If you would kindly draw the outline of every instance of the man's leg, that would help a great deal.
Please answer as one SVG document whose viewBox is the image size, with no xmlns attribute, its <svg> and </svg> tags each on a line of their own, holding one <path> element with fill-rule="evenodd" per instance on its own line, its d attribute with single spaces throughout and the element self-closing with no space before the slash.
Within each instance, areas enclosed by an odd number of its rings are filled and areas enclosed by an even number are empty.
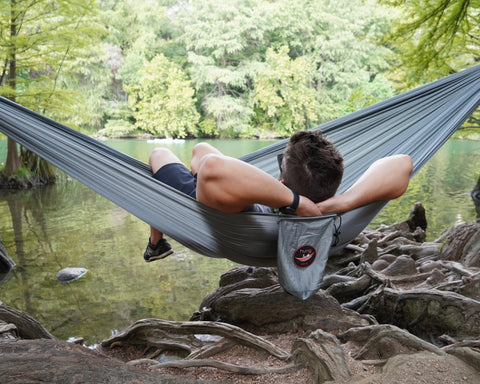
<svg viewBox="0 0 480 384">
<path fill-rule="evenodd" d="M 199 143 L 193 148 L 192 153 L 192 157 L 190 165 L 190 168 L 193 175 L 197 174 L 198 169 L 201 163 L 205 156 L 212 154 L 222 156 L 223 154 L 217 149 L 211 145 L 207 143 Z"/>
<path fill-rule="evenodd" d="M 152 174 L 154 174 L 162 167 L 168 164 L 174 163 L 178 163 L 183 164 L 180 159 L 167 148 L 155 148 L 152 152 L 149 158 L 149 164 L 152 169 Z"/>
<path fill-rule="evenodd" d="M 148 262 L 164 258 L 173 253 L 170 244 L 163 238 L 164 234 L 152 226 L 150 228 L 150 236 L 148 245 L 144 254 L 144 259 Z M 165 148 L 155 148 L 152 152 L 149 159 L 149 164 L 152 170 L 153 175 L 161 168 L 166 165 L 176 163 L 182 164 L 181 160 L 169 150 Z"/>
<path fill-rule="evenodd" d="M 165 257 L 172 253 L 171 246 L 164 238 L 164 234 L 160 231 L 153 227 L 150 227 L 150 237 L 149 242 L 143 258 L 147 261 L 154 261 Z M 152 170 L 152 174 L 154 175 L 162 168 L 170 164 L 183 164 L 179 158 L 167 148 L 157 148 L 152 151 L 149 160 L 149 164 Z M 212 146 L 206 143 L 200 143 L 195 146 L 192 152 L 191 169 L 192 176 L 196 174 L 199 165 L 203 157 L 210 154 L 221 155 L 221 152 L 216 149 Z M 178 185 L 171 185 L 174 187 L 183 187 L 183 181 L 192 182 L 191 180 L 184 179 L 185 175 L 184 173 L 182 177 L 176 178 L 168 180 L 180 181 Z M 192 185 L 191 183 L 187 189 L 192 190 Z M 193 197 L 196 197 L 195 192 L 193 196 L 189 192 L 187 193 Z M 160 180 L 168 183 L 166 180 Z"/>
</svg>

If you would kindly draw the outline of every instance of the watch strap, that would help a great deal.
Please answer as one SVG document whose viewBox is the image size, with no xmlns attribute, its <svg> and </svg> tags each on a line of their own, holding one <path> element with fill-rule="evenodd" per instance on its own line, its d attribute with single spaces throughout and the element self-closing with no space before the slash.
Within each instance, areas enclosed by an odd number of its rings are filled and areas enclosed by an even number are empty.
<svg viewBox="0 0 480 384">
<path fill-rule="evenodd" d="M 295 215 L 297 209 L 299 204 L 300 199 L 299 195 L 295 191 L 291 190 L 294 196 L 292 203 L 290 205 L 279 208 L 279 210 L 281 213 L 291 215 Z"/>
</svg>

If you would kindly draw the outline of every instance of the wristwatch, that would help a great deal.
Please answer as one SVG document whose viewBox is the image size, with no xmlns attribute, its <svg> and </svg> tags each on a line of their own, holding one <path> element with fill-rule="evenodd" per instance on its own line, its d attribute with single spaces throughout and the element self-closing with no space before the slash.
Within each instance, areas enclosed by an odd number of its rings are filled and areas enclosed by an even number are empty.
<svg viewBox="0 0 480 384">
<path fill-rule="evenodd" d="M 290 205 L 279 208 L 279 211 L 283 214 L 291 215 L 295 215 L 296 211 L 298 207 L 300 198 L 299 197 L 298 193 L 294 192 L 296 191 L 291 190 L 294 196 L 293 201 Z"/>
</svg>

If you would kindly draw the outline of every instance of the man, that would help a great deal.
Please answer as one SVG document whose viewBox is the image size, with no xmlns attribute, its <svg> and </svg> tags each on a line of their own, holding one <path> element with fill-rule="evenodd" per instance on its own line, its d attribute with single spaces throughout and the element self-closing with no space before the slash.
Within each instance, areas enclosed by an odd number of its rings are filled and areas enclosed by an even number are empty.
<svg viewBox="0 0 480 384">
<path fill-rule="evenodd" d="M 335 195 L 343 175 L 343 157 L 333 144 L 321 136 L 321 131 L 299 131 L 292 136 L 284 152 L 278 179 L 251 165 L 240 160 L 226 156 L 209 144 L 201 143 L 193 148 L 190 170 L 167 148 L 156 148 L 148 159 L 153 173 L 153 177 L 189 195 L 208 206 L 230 214 L 245 211 L 270 212 L 270 208 L 278 208 L 280 212 L 302 216 L 315 216 L 329 213 L 346 211 L 376 200 L 390 200 L 401 196 L 406 190 L 413 167 L 411 158 L 406 155 L 397 155 L 381 159 L 372 164 L 369 168 L 351 188 L 341 195 Z M 163 237 L 163 233 L 151 227 L 150 239 L 143 258 L 149 262 L 166 257 L 173 252 L 170 245 Z"/>
</svg>

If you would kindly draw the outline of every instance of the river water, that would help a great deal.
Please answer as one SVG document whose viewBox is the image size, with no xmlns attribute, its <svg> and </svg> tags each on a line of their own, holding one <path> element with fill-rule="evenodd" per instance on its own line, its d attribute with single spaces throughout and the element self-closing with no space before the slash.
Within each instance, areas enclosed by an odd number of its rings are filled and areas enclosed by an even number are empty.
<svg viewBox="0 0 480 384">
<path fill-rule="evenodd" d="M 95 344 L 140 319 L 154 317 L 172 320 L 187 320 L 198 307 L 203 297 L 217 287 L 220 275 L 236 265 L 228 260 L 207 258 L 196 254 L 173 241 L 175 253 L 167 259 L 151 263 L 145 263 L 142 256 L 148 239 L 148 225 L 74 180 L 67 180 L 63 183 L 31 191 L 0 192 L 0 235 L 9 255 L 18 264 L 0 285 L 0 300 L 11 307 L 28 313 L 38 320 L 57 338 L 84 337 L 86 344 Z M 420 201 L 426 207 L 429 226 L 426 232 L 430 241 L 436 239 L 444 229 L 457 223 L 476 221 L 475 207 L 469 193 L 474 187 L 480 173 L 480 141 L 450 140 L 413 179 L 406 194 L 401 198 L 390 203 L 371 225 L 375 227 L 382 223 L 389 224 L 406 219 L 414 203 Z M 110 140 L 106 143 L 145 162 L 154 146 L 167 146 L 176 152 L 182 160 L 188 161 L 193 145 L 198 141 L 154 142 L 131 140 Z M 230 156 L 240 156 L 267 145 L 272 142 L 251 140 L 215 140 L 214 145 Z M 65 267 L 82 267 L 88 269 L 88 273 L 77 281 L 65 284 L 54 279 L 57 272 Z M 0 140 L 0 162 L 4 161 L 6 142 Z"/>
</svg>

